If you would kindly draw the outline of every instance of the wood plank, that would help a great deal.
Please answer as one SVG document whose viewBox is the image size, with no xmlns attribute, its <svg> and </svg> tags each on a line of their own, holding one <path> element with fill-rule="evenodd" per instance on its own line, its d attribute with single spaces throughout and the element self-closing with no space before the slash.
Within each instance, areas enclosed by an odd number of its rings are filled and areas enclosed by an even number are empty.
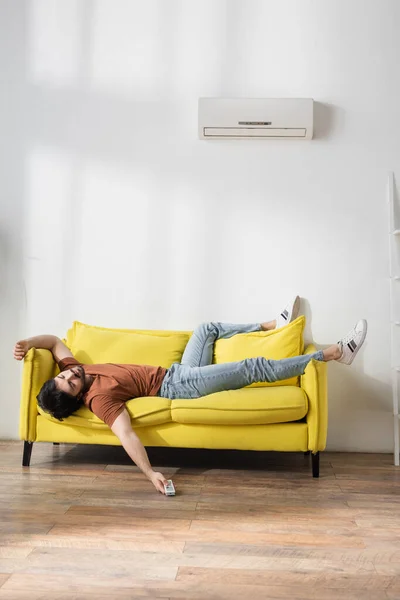
<svg viewBox="0 0 400 600">
<path fill-rule="evenodd" d="M 164 519 L 192 519 L 196 516 L 195 507 L 189 509 L 186 505 L 174 507 L 174 503 L 172 498 L 162 497 L 160 504 L 155 503 L 155 505 L 139 504 L 135 506 L 124 507 L 106 506 L 101 505 L 97 506 L 90 505 L 86 506 L 75 505 L 70 507 L 65 514 L 66 518 L 78 517 L 78 519 L 86 519 L 100 518 L 104 517 L 106 521 L 111 523 L 128 522 L 132 517 Z M 60 520 L 59 523 L 64 522 Z"/>
<path fill-rule="evenodd" d="M 120 496 L 116 496 L 108 492 L 108 494 L 97 498 L 95 494 L 88 495 L 84 493 L 79 497 L 74 499 L 72 505 L 84 507 L 94 507 L 129 508 L 131 512 L 138 508 L 142 508 L 145 506 L 150 509 L 161 509 L 164 511 L 174 510 L 194 511 L 197 504 L 197 500 L 189 499 L 184 495 L 178 495 L 174 498 L 170 497 L 167 500 L 161 496 L 158 498 L 154 499 L 154 493 L 149 494 L 145 499 L 143 496 L 138 497 L 132 494 Z"/>
<path fill-rule="evenodd" d="M 0 573 L 0 588 L 2 587 L 5 582 L 9 579 L 10 575 L 7 573 Z"/>
<path fill-rule="evenodd" d="M 287 507 L 277 507 L 265 506 L 261 504 L 248 504 L 240 503 L 240 496 L 236 503 L 210 502 L 198 501 L 196 509 L 196 518 L 211 518 L 212 514 L 222 519 L 235 519 L 246 516 L 256 519 L 269 520 L 273 519 L 279 522 L 286 521 L 307 522 L 311 521 L 316 524 L 321 524 L 327 527 L 338 524 L 337 518 L 339 515 L 342 524 L 354 525 L 354 519 L 360 515 L 344 506 L 342 510 L 333 514 L 328 510 L 317 510 L 302 506 L 300 510 L 294 507 L 290 507 L 286 510 Z"/>
<path fill-rule="evenodd" d="M 352 465 L 358 466 L 363 464 L 369 466 L 382 465 L 386 464 L 391 465 L 393 464 L 393 453 L 384 453 L 380 454 L 376 453 L 362 453 L 340 452 L 330 452 L 328 453 L 323 453 L 324 460 L 328 461 L 334 468 L 339 465 L 343 465 L 347 466 Z"/>
<path fill-rule="evenodd" d="M 97 537 L 95 536 L 87 537 L 79 535 L 75 536 L 71 535 L 64 536 L 31 534 L 27 536 L 23 534 L 15 533 L 2 535 L 0 548 L 25 548 L 27 551 L 37 547 L 59 548 L 104 549 L 132 550 L 145 552 L 182 553 L 185 544 L 184 540 L 176 541 L 167 539 L 163 540 L 159 536 L 150 538 L 144 534 L 128 538 Z"/>
<path fill-rule="evenodd" d="M 281 585 L 298 585 L 311 586 L 317 590 L 325 588 L 358 591 L 381 592 L 395 583 L 395 577 L 378 575 L 369 572 L 365 574 L 354 574 L 347 576 L 341 573 L 315 573 L 283 571 L 265 571 L 258 569 L 225 569 L 180 567 L 177 576 L 177 581 L 209 582 L 245 585 L 250 585 L 256 582 L 258 586 Z"/>
<path fill-rule="evenodd" d="M 304 480 L 299 481 L 288 479 L 283 480 L 279 479 L 274 479 L 262 480 L 257 478 L 248 479 L 243 481 L 239 478 L 234 479 L 235 478 L 216 478 L 205 482 L 204 486 L 209 490 L 214 490 L 220 493 L 231 490 L 234 484 L 236 492 L 245 495 L 251 495 L 252 490 L 267 493 L 265 492 L 273 493 L 279 491 L 286 490 L 292 492 L 294 489 L 300 493 L 310 494 L 315 493 L 325 493 L 330 490 L 333 494 L 341 492 L 341 487 L 346 485 L 351 486 L 351 480 L 338 481 L 336 478 L 331 480 L 325 480 L 321 479 L 316 481 Z M 240 480 L 240 489 L 236 484 Z"/>
<path fill-rule="evenodd" d="M 0 552 L 0 559 L 9 558 L 26 558 L 31 552 L 33 548 L 25 547 L 17 547 L 10 545 L 5 545 L 3 535 L 1 539 Z"/>
<path fill-rule="evenodd" d="M 382 481 L 390 483 L 399 484 L 400 480 L 400 472 L 393 470 L 389 470 L 385 468 L 380 468 L 382 469 L 377 469 L 371 472 L 371 469 L 365 469 L 358 472 L 355 468 L 353 472 L 353 470 L 337 471 L 335 473 L 335 477 L 337 481 L 349 480 L 356 481 Z"/>
<path fill-rule="evenodd" d="M 135 579 L 175 580 L 177 568 L 171 558 L 178 555 L 170 553 L 159 555 L 166 558 L 165 562 L 160 562 L 158 553 L 138 553 L 127 551 L 103 549 L 99 550 L 75 549 L 73 554 L 69 548 L 34 548 L 27 559 L 18 558 L 0 559 L 0 571 L 4 573 L 11 573 L 52 574 L 68 576 L 73 579 L 77 576 L 85 577 L 89 579 L 98 577 L 100 572 L 102 577 L 118 579 L 121 575 L 128 575 Z"/>
<path fill-rule="evenodd" d="M 188 531 L 191 521 L 187 519 L 171 519 L 133 517 L 128 520 L 118 520 L 110 523 L 107 517 L 92 517 L 89 522 L 73 515 L 70 517 L 63 517 L 61 521 L 48 532 L 49 535 L 58 535 L 64 536 L 69 534 L 74 535 L 90 535 L 114 537 L 129 538 L 133 532 L 164 534 L 176 531 Z"/>
<path fill-rule="evenodd" d="M 16 499 L 16 502 L 11 504 L 6 507 L 2 506 L 0 509 L 0 520 L 4 521 L 13 520 L 28 521 L 37 519 L 38 517 L 42 519 L 45 518 L 50 518 L 52 519 L 57 516 L 65 514 L 67 512 L 71 505 L 70 503 L 41 503 L 40 506 L 36 507 L 34 513 L 30 510 L 32 508 L 32 504 L 27 502 L 23 504 Z"/>
<path fill-rule="evenodd" d="M 371 565 L 380 565 L 393 564 L 400 568 L 400 552 L 392 551 L 384 552 L 371 548 L 348 548 L 348 549 L 333 547 L 321 547 L 317 548 L 313 547 L 299 546 L 282 547 L 281 545 L 266 544 L 212 543 L 194 541 L 185 543 L 183 552 L 191 554 L 200 554 L 233 556 L 266 556 L 284 558 L 303 559 L 327 561 L 335 561 L 339 565 L 344 562 L 361 568 L 367 563 L 369 570 Z"/>
<path fill-rule="evenodd" d="M 32 472 L 12 473 L 1 473 L 2 487 L 5 488 L 9 485 L 11 486 L 20 482 L 25 485 L 50 482 L 52 484 L 59 481 L 65 484 L 70 482 L 76 486 L 88 484 L 99 479 L 95 476 L 84 476 L 70 472 L 68 474 L 50 473 L 41 473 L 36 470 Z"/>
<path fill-rule="evenodd" d="M 383 481 L 377 480 L 366 481 L 362 480 L 346 480 L 342 479 L 337 481 L 338 485 L 342 492 L 347 493 L 352 492 L 375 495 L 373 494 L 379 495 L 382 491 Z M 384 491 L 385 495 L 396 496 L 400 497 L 400 486 L 398 481 L 384 481 Z"/>
<path fill-rule="evenodd" d="M 361 565 L 358 561 L 333 560 L 317 558 L 229 554 L 184 553 L 138 552 L 126 550 L 92 549 L 88 552 L 84 549 L 74 549 L 73 555 L 69 548 L 34 548 L 27 561 L 18 557 L 0 560 L 0 568 L 2 572 L 53 573 L 76 575 L 91 577 L 98 573 L 98 564 L 102 565 L 101 574 L 108 577 L 117 576 L 119 572 L 142 577 L 141 573 L 155 573 L 156 578 L 174 579 L 178 568 L 210 569 L 214 572 L 218 570 L 222 572 L 263 572 L 266 578 L 269 573 L 281 573 L 310 574 L 316 577 L 320 574 L 337 576 L 339 571 L 342 576 L 366 575 L 396 575 L 395 570 L 399 571 L 399 563 L 379 564 L 379 572 L 372 561 L 364 561 Z"/>
<path fill-rule="evenodd" d="M 28 468 L 20 466 L 4 465 L 0 465 L 0 475 L 5 474 L 10 474 L 14 473 L 19 474 L 23 474 L 31 476 L 35 474 L 48 475 L 54 474 L 55 475 L 68 475 L 75 474 L 78 476 L 91 477 L 95 477 L 99 475 L 99 473 L 105 470 L 105 466 L 100 464 L 98 465 L 76 465 L 68 467 L 56 463 L 52 464 L 32 466 Z"/>
<path fill-rule="evenodd" d="M 188 519 L 182 518 L 174 518 L 169 511 L 162 515 L 157 511 L 143 509 L 143 510 L 122 518 L 93 513 L 90 517 L 84 519 L 68 510 L 66 514 L 51 518 L 56 521 L 56 527 L 65 527 L 78 528 L 82 525 L 86 529 L 97 527 L 102 531 L 112 528 L 119 528 L 123 524 L 127 528 L 139 528 L 150 531 L 156 531 L 158 527 L 165 529 L 188 529 L 190 525 L 192 530 L 196 530 L 196 523 L 201 523 L 200 528 L 205 529 L 221 529 L 265 533 L 281 533 L 290 532 L 295 533 L 312 532 L 316 535 L 327 532 L 331 535 L 347 535 L 356 534 L 358 530 L 356 523 L 349 520 L 342 522 L 337 521 L 327 526 L 323 520 L 315 522 L 309 519 L 269 519 L 261 517 L 250 517 L 236 513 L 226 516 L 222 511 L 197 517 L 192 522 Z"/>
<path fill-rule="evenodd" d="M 29 594 L 29 600 L 50 600 L 75 598 L 85 598 L 116 598 L 120 600 L 139 597 L 188 600 L 203 600 L 207 599 L 218 600 L 246 600 L 250 598 L 254 600 L 285 600 L 289 599 L 294 600 L 359 600 L 358 592 L 347 589 L 320 589 L 316 592 L 311 588 L 284 585 L 263 587 L 259 585 L 238 585 L 213 583 L 174 581 L 135 580 L 131 577 L 121 576 L 118 581 L 114 579 L 110 580 L 100 576 L 90 582 L 86 579 L 81 577 L 72 580 L 62 576 L 49 576 L 26 574 L 16 574 L 11 577 L 2 591 L 10 595 L 0 597 L 10 600 L 26 600 L 27 596 L 21 594 Z M 363 595 L 363 600 L 380 600 L 376 593 L 366 591 Z"/>
<path fill-rule="evenodd" d="M 378 514 L 383 510 L 393 511 L 398 511 L 400 507 L 400 501 L 395 498 L 391 498 L 387 500 L 381 497 L 374 498 L 370 496 L 364 496 L 360 494 L 360 498 L 353 500 L 347 500 L 346 503 L 351 509 L 370 509 L 373 513 Z"/>
<path fill-rule="evenodd" d="M 397 576 L 391 585 L 386 589 L 387 596 L 389 600 L 399 600 L 400 596 L 400 577 L 398 576 Z"/>
<path fill-rule="evenodd" d="M 215 528 L 204 529 L 200 527 L 201 522 L 195 524 L 186 535 L 187 541 L 196 540 L 204 542 L 221 543 L 225 543 L 265 545 L 278 545 L 282 547 L 295 546 L 302 546 L 319 548 L 324 547 L 349 548 L 364 548 L 365 544 L 362 536 L 347 536 L 329 535 L 321 533 L 317 535 L 306 533 L 296 533 L 292 532 L 284 533 L 261 533 L 252 531 L 215 529 Z"/>
<path fill-rule="evenodd" d="M 195 540 L 216 543 L 231 543 L 278 544 L 283 547 L 290 546 L 303 546 L 349 548 L 365 548 L 364 538 L 353 536 L 349 537 L 320 534 L 316 535 L 304 533 L 299 534 L 293 533 L 264 533 L 210 529 L 204 530 L 199 529 L 189 530 L 150 531 L 146 529 L 138 530 L 112 527 L 101 534 L 109 539 L 144 541 L 169 540 L 178 542 Z M 61 537 L 71 535 L 75 537 L 82 535 L 89 540 L 100 535 L 97 527 L 76 529 L 76 533 L 72 528 L 55 526 L 49 533 L 49 538 L 53 535 Z"/>
<path fill-rule="evenodd" d="M 25 522 L 18 521 L 14 522 L 0 522 L 0 539 L 4 534 L 17 533 L 23 533 L 24 535 L 35 534 L 45 534 L 50 531 L 54 524 L 49 520 L 43 519 L 42 521 L 38 520 L 33 520 Z"/>
<path fill-rule="evenodd" d="M 338 522 L 327 531 L 325 527 L 319 523 L 315 524 L 308 522 L 300 522 L 268 521 L 260 519 L 245 519 L 235 520 L 221 519 L 216 515 L 214 515 L 214 520 L 206 519 L 201 519 L 193 520 L 190 527 L 192 531 L 197 531 L 200 529 L 212 529 L 248 532 L 269 533 L 302 533 L 312 531 L 316 536 L 327 532 L 329 535 L 342 536 L 356 535 L 358 531 L 358 526 L 354 523 L 344 523 Z"/>
</svg>

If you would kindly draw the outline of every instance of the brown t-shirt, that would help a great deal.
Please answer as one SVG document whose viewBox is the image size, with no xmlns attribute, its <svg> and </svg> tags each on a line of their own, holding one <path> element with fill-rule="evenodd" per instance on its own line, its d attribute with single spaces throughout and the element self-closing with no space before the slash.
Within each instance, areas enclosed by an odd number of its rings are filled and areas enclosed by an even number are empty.
<svg viewBox="0 0 400 600">
<path fill-rule="evenodd" d="M 58 362 L 60 372 L 67 370 L 76 365 L 81 365 L 86 373 L 93 377 L 93 382 L 83 398 L 84 404 L 99 418 L 111 427 L 116 419 L 123 410 L 126 401 L 136 397 L 154 396 L 158 393 L 167 370 L 165 368 L 143 365 L 121 364 L 100 364 L 92 365 L 82 364 L 71 356 Z"/>
</svg>

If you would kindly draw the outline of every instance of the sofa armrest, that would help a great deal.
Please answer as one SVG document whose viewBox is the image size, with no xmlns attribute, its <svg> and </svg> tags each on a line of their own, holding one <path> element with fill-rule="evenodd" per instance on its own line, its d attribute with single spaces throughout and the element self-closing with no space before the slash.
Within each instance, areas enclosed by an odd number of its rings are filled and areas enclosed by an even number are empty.
<svg viewBox="0 0 400 600">
<path fill-rule="evenodd" d="M 300 382 L 301 387 L 307 395 L 308 399 L 308 407 L 307 420 L 309 433 L 308 438 L 308 449 L 314 453 L 324 450 L 326 446 L 328 409 L 327 400 L 327 364 L 321 361 L 311 360 L 307 366 L 304 373 L 301 377 Z M 303 354 L 311 354 L 317 351 L 314 345 L 309 345 Z"/>
<path fill-rule="evenodd" d="M 52 353 L 48 350 L 31 348 L 25 357 L 24 361 L 22 387 L 21 395 L 20 412 L 19 433 L 20 439 L 27 441 L 35 441 L 36 437 L 36 419 L 38 414 L 36 397 L 45 381 L 55 376 L 55 372 L 57 366 L 53 358 Z"/>
</svg>

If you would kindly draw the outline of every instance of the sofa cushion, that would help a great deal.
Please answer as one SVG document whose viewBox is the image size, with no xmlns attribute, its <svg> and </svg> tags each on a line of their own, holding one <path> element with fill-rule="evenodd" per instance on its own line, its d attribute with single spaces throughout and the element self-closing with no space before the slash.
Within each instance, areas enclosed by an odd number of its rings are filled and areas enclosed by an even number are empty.
<svg viewBox="0 0 400 600">
<path fill-rule="evenodd" d="M 85 364 L 112 363 L 153 365 L 168 368 L 175 362 L 180 362 L 184 350 L 190 336 L 189 332 L 112 329 L 88 325 L 75 320 L 67 334 L 66 343 L 77 360 Z"/>
<path fill-rule="evenodd" d="M 133 427 L 139 427 L 154 426 L 171 422 L 171 400 L 159 397 L 139 397 L 126 402 L 126 407 L 131 417 Z M 86 407 L 84 406 L 63 421 L 67 425 L 73 425 L 79 427 L 98 429 L 110 429 L 107 425 Z M 57 419 L 53 418 L 50 414 L 45 412 L 38 406 L 38 412 L 43 416 L 49 420 L 56 423 L 61 423 Z"/>
<path fill-rule="evenodd" d="M 240 361 L 246 358 L 253 358 L 262 356 L 268 359 L 278 360 L 301 355 L 304 351 L 303 332 L 305 324 L 305 316 L 300 316 L 291 323 L 283 327 L 266 332 L 262 331 L 258 332 L 239 334 L 227 339 L 221 339 L 216 341 L 214 345 L 214 363 L 223 363 Z M 256 383 L 247 387 L 263 387 L 295 385 L 299 385 L 299 377 L 293 378 L 271 383 L 265 382 Z"/>
<path fill-rule="evenodd" d="M 266 388 L 249 388 L 220 392 L 197 399 L 180 399 L 171 401 L 171 416 L 173 422 L 184 424 L 242 425 L 281 423 L 295 421 L 301 419 L 307 414 L 308 406 L 308 400 L 306 394 L 301 388 L 294 386 L 277 386 Z"/>
</svg>

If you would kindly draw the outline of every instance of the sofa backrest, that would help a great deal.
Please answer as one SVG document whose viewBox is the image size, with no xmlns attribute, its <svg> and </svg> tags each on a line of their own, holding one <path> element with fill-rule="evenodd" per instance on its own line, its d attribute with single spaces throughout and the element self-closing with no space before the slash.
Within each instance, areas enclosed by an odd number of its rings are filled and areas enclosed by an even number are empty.
<svg viewBox="0 0 400 600">
<path fill-rule="evenodd" d="M 192 332 L 172 331 L 113 329 L 89 325 L 75 321 L 67 333 L 66 343 L 77 360 L 85 364 L 111 363 L 142 364 L 157 366 L 168 368 L 175 362 L 180 362 L 183 352 Z"/>
<path fill-rule="evenodd" d="M 77 360 L 85 364 L 110 363 L 144 364 L 168 368 L 175 362 L 180 362 L 185 348 L 192 332 L 188 331 L 146 330 L 114 329 L 88 325 L 75 320 L 67 333 L 66 343 Z M 305 317 L 301 316 L 287 326 L 267 332 L 263 331 L 236 335 L 231 338 L 215 341 L 213 362 L 218 363 L 234 362 L 258 356 L 277 360 L 302 354 L 304 350 L 303 335 Z M 299 385 L 298 377 L 271 384 L 263 383 L 252 384 L 254 387 L 274 385 Z"/>
</svg>

